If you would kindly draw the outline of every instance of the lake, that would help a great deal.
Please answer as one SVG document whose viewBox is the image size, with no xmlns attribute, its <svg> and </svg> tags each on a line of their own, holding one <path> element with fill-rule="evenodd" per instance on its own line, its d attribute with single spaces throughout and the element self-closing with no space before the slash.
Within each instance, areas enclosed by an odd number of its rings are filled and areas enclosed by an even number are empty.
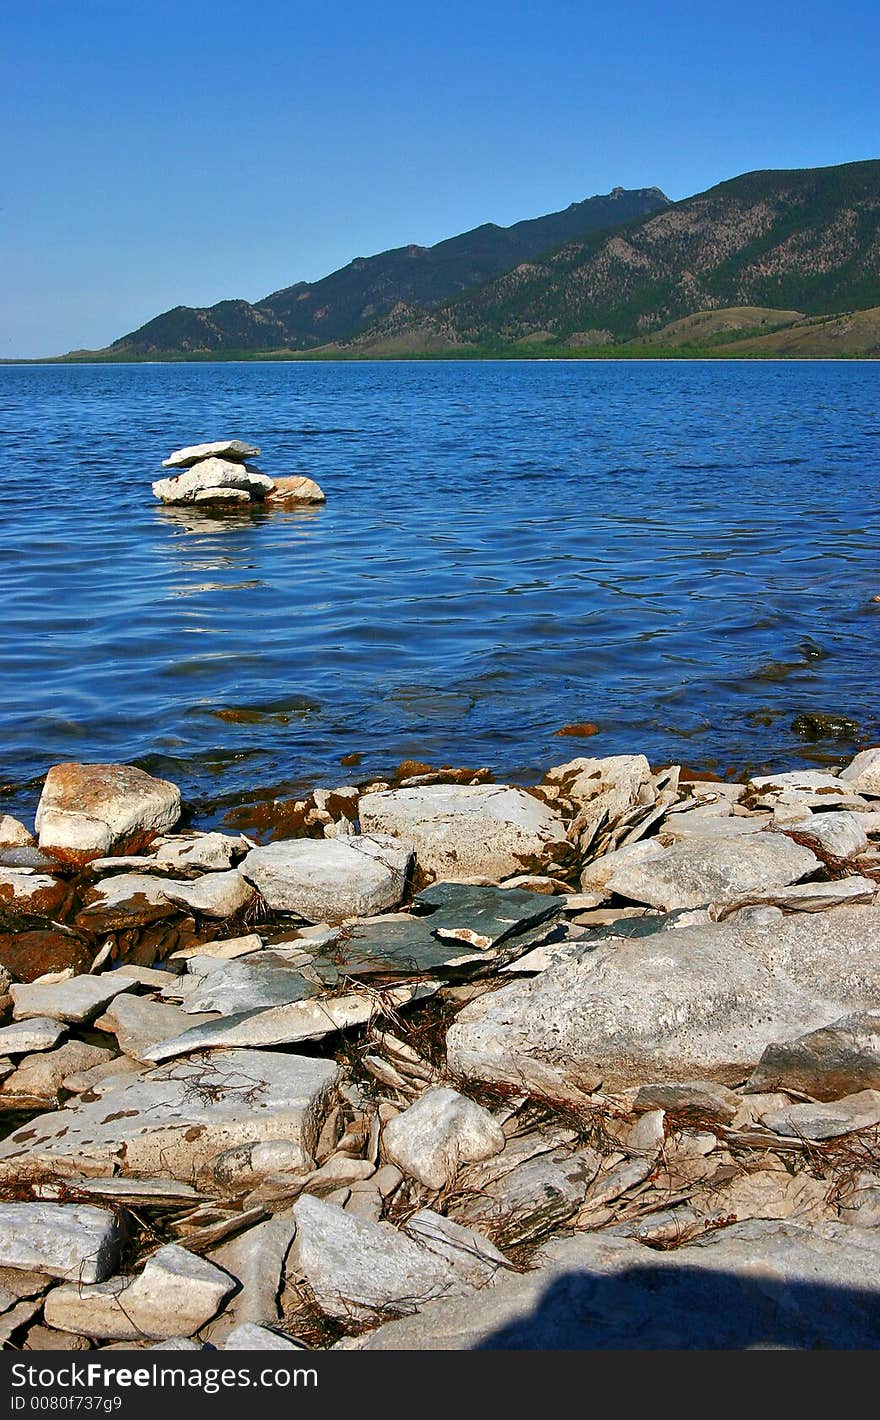
<svg viewBox="0 0 880 1420">
<path fill-rule="evenodd" d="M 0 367 L 0 791 L 0 809 L 31 819 L 42 776 L 54 761 L 130 761 L 179 783 L 202 823 L 244 798 L 377 775 L 405 759 L 480 767 L 523 781 L 575 755 L 634 751 L 718 773 L 845 760 L 857 745 L 878 740 L 880 542 L 878 365 L 873 363 L 447 362 Z M 268 475 L 308 474 L 326 489 L 324 508 L 212 514 L 159 507 L 149 490 L 162 458 L 179 445 L 230 435 L 255 440 Z M 862 727 L 851 740 L 805 739 L 791 725 L 804 712 L 846 714 Z M 591 740 L 556 737 L 563 724 L 588 720 L 600 730 Z M 364 756 L 356 771 L 339 765 L 352 751 Z"/>
</svg>

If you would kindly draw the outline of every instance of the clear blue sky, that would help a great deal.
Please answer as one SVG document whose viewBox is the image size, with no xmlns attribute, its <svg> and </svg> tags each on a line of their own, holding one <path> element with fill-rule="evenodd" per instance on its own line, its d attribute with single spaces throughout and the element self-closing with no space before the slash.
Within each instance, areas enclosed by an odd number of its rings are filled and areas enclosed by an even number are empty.
<svg viewBox="0 0 880 1420">
<path fill-rule="evenodd" d="M 620 186 L 658 185 L 676 199 L 751 168 L 824 165 L 880 155 L 878 84 L 880 9 L 876 0 L 740 0 L 730 7 L 704 1 L 474 0 L 303 3 L 288 0 L 0 0 L 3 83 L 0 89 L 0 356 L 31 356 L 102 345 L 176 303 L 205 304 L 234 295 L 254 300 L 297 279 L 314 279 L 358 256 L 414 241 L 426 245 L 489 219 L 505 224 Z"/>
</svg>

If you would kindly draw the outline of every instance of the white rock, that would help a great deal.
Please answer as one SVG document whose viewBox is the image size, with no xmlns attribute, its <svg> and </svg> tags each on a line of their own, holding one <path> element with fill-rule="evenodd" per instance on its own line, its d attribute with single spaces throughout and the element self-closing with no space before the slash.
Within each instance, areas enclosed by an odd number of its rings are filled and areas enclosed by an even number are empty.
<svg viewBox="0 0 880 1420">
<path fill-rule="evenodd" d="M 0 847 L 4 848 L 11 847 L 22 847 L 31 846 L 35 840 L 24 824 L 8 814 L 0 814 Z"/>
<path fill-rule="evenodd" d="M 412 852 L 409 845 L 387 835 L 366 835 L 334 840 L 282 840 L 251 851 L 240 865 L 242 874 L 257 887 L 270 907 L 277 911 L 294 913 L 311 922 L 337 922 L 348 916 L 369 916 L 397 906 L 403 898 Z"/>
<path fill-rule="evenodd" d="M 451 1182 L 461 1164 L 483 1160 L 500 1152 L 506 1144 L 504 1133 L 488 1111 L 453 1089 L 437 1086 L 428 1089 L 411 1105 L 387 1124 L 383 1134 L 383 1149 L 388 1160 L 430 1189 L 440 1190 Z"/>
<path fill-rule="evenodd" d="M 821 864 L 812 852 L 780 834 L 763 833 L 743 839 L 721 840 L 695 839 L 676 844 L 666 850 L 663 856 L 621 867 L 607 883 L 608 890 L 629 899 L 667 910 L 699 906 L 709 902 L 721 902 L 775 886 L 788 885 L 817 870 Z"/>
<path fill-rule="evenodd" d="M 376 996 L 352 991 L 339 996 L 315 998 L 225 1018 L 196 1027 L 178 1036 L 158 1044 L 145 1053 L 147 1059 L 156 1062 L 184 1054 L 209 1049 L 239 1047 L 257 1048 L 293 1044 L 307 1040 L 319 1039 L 329 1034 L 368 1022 L 378 1011 Z M 391 988 L 383 993 L 383 1002 L 392 1009 L 433 994 L 438 988 L 435 982 L 422 982 L 417 984 Z"/>
<path fill-rule="evenodd" d="M 51 1291 L 46 1300 L 44 1312 L 46 1323 L 58 1329 L 101 1339 L 140 1340 L 190 1336 L 214 1316 L 222 1303 L 235 1287 L 234 1279 L 210 1263 L 179 1246 L 170 1243 L 148 1260 L 142 1272 L 136 1277 L 118 1277 L 90 1286 L 61 1286 Z"/>
<path fill-rule="evenodd" d="M 257 447 L 237 439 L 229 439 L 188 446 L 173 452 L 169 457 L 162 461 L 162 466 L 168 468 L 186 468 L 209 458 L 219 458 L 242 461 L 258 457 L 261 450 Z"/>
<path fill-rule="evenodd" d="M 247 465 L 216 457 L 202 460 L 177 476 L 158 480 L 151 485 L 154 495 L 165 504 L 188 504 L 198 502 L 209 502 L 217 497 L 221 502 L 230 491 L 244 494 L 251 498 L 262 500 L 273 487 L 273 480 Z"/>
<path fill-rule="evenodd" d="M 40 1272 L 52 1276 L 84 1283 L 100 1282 L 112 1272 L 118 1261 L 121 1239 L 119 1226 L 114 1213 L 93 1206 L 73 1203 L 58 1204 L 42 1202 L 26 1203 L 0 1203 L 0 1266 Z"/>
<path fill-rule="evenodd" d="M 446 1260 L 458 1276 L 466 1283 L 477 1288 L 491 1285 L 500 1269 L 510 1269 L 512 1265 L 509 1260 L 492 1242 L 481 1234 L 429 1209 L 422 1209 L 409 1216 L 403 1229 L 415 1242 Z"/>
<path fill-rule="evenodd" d="M 276 1139 L 267 1142 L 242 1144 L 225 1151 L 213 1159 L 208 1166 L 207 1177 L 212 1185 L 230 1193 L 242 1193 L 255 1187 L 268 1177 L 277 1175 L 294 1176 L 305 1176 L 313 1171 L 314 1161 L 299 1140 Z"/>
<path fill-rule="evenodd" d="M 364 794 L 359 801 L 359 817 L 363 832 L 388 832 L 414 844 L 420 868 L 433 875 L 454 881 L 476 875 L 498 878 L 539 870 L 546 860 L 568 843 L 562 818 L 538 799 L 520 789 L 497 785 L 437 785 Z"/>
<path fill-rule="evenodd" d="M 115 1035 L 120 1049 L 138 1062 L 148 1059 L 147 1052 L 156 1044 L 170 1036 L 212 1019 L 207 1015 L 198 1020 L 186 1015 L 179 1007 L 134 996 L 123 995 L 116 998 L 102 1017 L 101 1027 Z"/>
<path fill-rule="evenodd" d="M 52 767 L 47 775 L 36 816 L 40 848 L 68 855 L 75 859 L 97 857 L 145 840 L 173 826 L 181 814 L 181 797 L 176 785 L 154 778 L 132 766 L 65 763 Z"/>
<path fill-rule="evenodd" d="M 603 898 L 607 897 L 607 885 L 618 871 L 640 863 L 664 857 L 666 848 L 656 838 L 641 840 L 600 856 L 586 864 L 581 873 L 580 884 L 583 892 L 602 891 Z"/>
<path fill-rule="evenodd" d="M 256 933 L 240 937 L 217 940 L 181 949 L 171 954 L 168 961 L 184 961 L 201 956 L 222 960 L 230 960 L 249 955 L 261 950 L 263 946 L 262 938 Z"/>
<path fill-rule="evenodd" d="M 868 848 L 868 837 L 858 814 L 846 811 L 833 811 L 825 813 L 812 813 L 807 817 L 786 825 L 786 831 L 807 837 L 818 844 L 821 849 L 835 857 L 846 860 L 857 856 Z"/>
<path fill-rule="evenodd" d="M 253 902 L 256 895 L 254 889 L 236 869 L 220 872 L 209 872 L 192 882 L 162 881 L 162 890 L 166 898 L 177 906 L 197 915 L 222 920 L 241 912 Z"/>
<path fill-rule="evenodd" d="M 239 1281 L 241 1287 L 227 1309 L 212 1325 L 204 1338 L 215 1344 L 222 1340 L 235 1328 L 244 1323 L 270 1326 L 278 1323 L 281 1316 L 278 1299 L 284 1279 L 285 1262 L 296 1231 L 296 1222 L 291 1211 L 279 1213 L 211 1251 L 210 1260 Z"/>
<path fill-rule="evenodd" d="M 80 975 L 56 984 L 25 983 L 11 985 L 10 992 L 13 1002 L 13 1016 L 16 1021 L 48 1017 L 58 1021 L 73 1023 L 83 1023 L 94 1019 L 106 1005 L 121 993 L 130 991 L 134 985 L 133 979 L 107 972 L 98 976 Z"/>
<path fill-rule="evenodd" d="M 872 907 L 845 907 L 814 915 L 792 914 L 766 933 L 734 921 L 625 939 L 611 936 L 536 977 L 485 994 L 464 1007 L 447 1035 L 447 1067 L 465 1077 L 510 1083 L 556 1099 L 579 1102 L 603 1080 L 606 1089 L 654 1080 L 679 1081 L 702 1077 L 724 1081 L 744 1078 L 770 1044 L 814 1030 L 851 1012 L 866 1009 L 880 997 L 880 914 Z"/>
<path fill-rule="evenodd" d="M 305 1195 L 292 1207 L 298 1228 L 291 1252 L 291 1263 L 306 1279 L 318 1305 L 327 1315 L 343 1319 L 369 1319 L 388 1308 L 411 1312 L 430 1298 L 462 1290 L 455 1273 L 445 1260 L 421 1247 L 387 1223 L 372 1224 L 356 1218 L 330 1203 Z"/>
<path fill-rule="evenodd" d="M 113 1051 L 80 1041 L 70 1041 L 54 1049 L 23 1057 L 13 1074 L 4 1081 L 0 1095 L 19 1096 L 49 1101 L 55 1101 L 66 1077 L 77 1072 L 89 1070 L 112 1059 Z"/>
<path fill-rule="evenodd" d="M 770 1110 L 761 1114 L 762 1121 L 768 1128 L 781 1135 L 814 1140 L 834 1138 L 880 1123 L 880 1091 L 868 1089 L 832 1102 L 793 1103 L 780 1110 Z"/>
<path fill-rule="evenodd" d="M 235 1145 L 277 1139 L 297 1141 L 311 1154 L 340 1078 L 337 1063 L 288 1053 L 218 1050 L 209 1061 L 184 1062 L 139 1076 L 113 1077 L 95 1091 L 97 1098 L 73 1101 L 60 1110 L 42 1115 L 0 1141 L 0 1182 L 13 1182 L 106 1174 L 116 1170 L 139 1177 L 176 1177 L 189 1183 L 210 1160 Z"/>
<path fill-rule="evenodd" d="M 226 871 L 247 851 L 247 843 L 239 836 L 226 835 L 218 832 L 208 832 L 165 837 L 156 845 L 155 863 L 177 869 L 194 869 L 202 871 Z"/>
<path fill-rule="evenodd" d="M 880 797 L 880 747 L 859 752 L 841 773 L 839 778 L 859 793 L 871 797 Z"/>
<path fill-rule="evenodd" d="M 51 1050 L 67 1032 L 67 1026 L 56 1020 L 38 1017 L 14 1023 L 8 1026 L 0 1027 L 0 1056 L 27 1054 L 36 1051 Z"/>
</svg>

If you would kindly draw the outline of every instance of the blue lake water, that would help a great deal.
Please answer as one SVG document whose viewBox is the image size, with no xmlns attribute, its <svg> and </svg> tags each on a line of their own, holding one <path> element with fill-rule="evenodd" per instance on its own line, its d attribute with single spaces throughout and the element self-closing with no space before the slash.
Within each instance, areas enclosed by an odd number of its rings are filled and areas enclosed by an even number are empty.
<svg viewBox="0 0 880 1420">
<path fill-rule="evenodd" d="M 137 762 L 180 783 L 202 822 L 254 791 L 339 782 L 388 770 L 404 758 L 478 766 L 523 779 L 574 755 L 642 750 L 656 763 L 672 759 L 717 771 L 846 758 L 852 745 L 800 739 L 791 723 L 803 711 L 842 713 L 860 722 L 862 744 L 879 738 L 880 595 L 880 365 L 868 363 L 380 363 L 0 367 L 0 810 L 32 814 L 41 777 L 53 762 L 69 759 Z M 265 473 L 316 477 L 329 497 L 323 509 L 216 515 L 158 507 L 148 485 L 173 447 L 229 434 L 255 440 Z M 601 733 L 588 741 L 554 737 L 567 721 L 595 721 Z M 340 769 L 341 755 L 363 753 L 358 771 Z"/>
</svg>

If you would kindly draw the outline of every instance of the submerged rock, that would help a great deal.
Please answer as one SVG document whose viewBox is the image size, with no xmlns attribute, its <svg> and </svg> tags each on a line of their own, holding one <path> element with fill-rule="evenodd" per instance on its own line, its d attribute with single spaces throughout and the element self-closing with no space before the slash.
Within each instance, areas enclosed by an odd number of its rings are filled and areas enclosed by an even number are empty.
<svg viewBox="0 0 880 1420">
<path fill-rule="evenodd" d="M 41 848 L 75 861 L 82 861 L 124 849 L 132 851 L 177 822 L 181 811 L 181 797 L 176 785 L 154 778 L 133 766 L 66 763 L 54 766 L 48 773 L 37 810 L 36 823 Z"/>
</svg>

